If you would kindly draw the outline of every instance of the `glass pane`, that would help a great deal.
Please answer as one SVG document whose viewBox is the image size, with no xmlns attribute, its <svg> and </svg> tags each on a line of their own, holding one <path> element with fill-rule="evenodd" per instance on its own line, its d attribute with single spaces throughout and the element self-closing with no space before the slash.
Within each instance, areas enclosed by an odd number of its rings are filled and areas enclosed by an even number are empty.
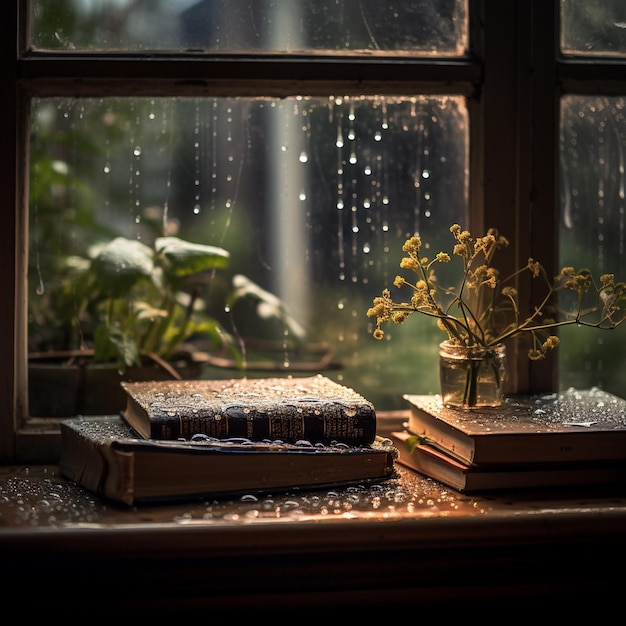
<svg viewBox="0 0 626 626">
<path fill-rule="evenodd" d="M 561 102 L 561 195 L 560 265 L 565 266 L 587 267 L 596 276 L 606 273 L 615 274 L 616 280 L 626 281 L 626 216 L 625 183 L 626 127 L 625 123 L 626 103 L 625 97 L 567 96 Z M 626 324 L 614 330 L 604 332 L 596 329 L 573 326 L 560 329 L 561 344 L 558 348 L 562 388 L 599 386 L 618 395 L 623 395 L 626 366 Z"/>
<path fill-rule="evenodd" d="M 153 0 L 32 0 L 32 45 L 35 49 L 109 51 L 181 50 L 235 52 L 337 52 L 368 54 L 417 53 L 421 55 L 458 56 L 465 54 L 468 45 L 467 0 L 415 0 L 404 2 L 382 3 L 378 0 L 339 2 L 335 0 Z"/>
<path fill-rule="evenodd" d="M 35 354 L 92 348 L 105 337 L 130 350 L 135 329 L 141 346 L 152 353 L 175 343 L 176 336 L 159 336 L 147 327 L 173 311 L 173 304 L 149 299 L 150 281 L 165 284 L 170 270 L 188 267 L 190 276 L 177 275 L 178 314 L 193 312 L 202 324 L 191 339 L 205 356 L 199 377 L 239 377 L 243 363 L 249 376 L 295 374 L 315 369 L 357 389 L 382 409 L 403 408 L 402 394 L 438 392 L 437 345 L 442 335 L 427 318 L 386 330 L 387 342 L 374 340 L 372 320 L 365 313 L 384 287 L 393 287 L 406 237 L 418 231 L 438 249 L 449 249 L 451 223 L 467 223 L 468 187 L 468 115 L 463 97 L 294 97 L 281 99 L 243 98 L 177 99 L 171 98 L 39 99 L 33 100 L 30 177 L 29 336 L 32 368 Z M 171 256 L 158 270 L 151 266 L 143 275 L 146 248 L 135 249 L 139 241 L 154 251 L 156 238 L 164 235 L 229 251 L 228 267 L 197 268 L 194 257 Z M 93 261 L 103 245 L 114 240 L 123 262 L 114 266 L 110 256 Z M 33 383 L 31 368 L 31 402 L 49 399 L 41 385 Z M 230 302 L 237 288 L 248 287 L 246 297 Z M 119 298 L 112 303 L 103 297 L 113 291 Z M 129 285 L 139 274 L 140 290 Z"/>
<path fill-rule="evenodd" d="M 561 0 L 561 51 L 567 55 L 583 55 L 587 56 L 596 55 L 623 56 L 626 52 L 626 3 L 622 0 Z"/>
</svg>

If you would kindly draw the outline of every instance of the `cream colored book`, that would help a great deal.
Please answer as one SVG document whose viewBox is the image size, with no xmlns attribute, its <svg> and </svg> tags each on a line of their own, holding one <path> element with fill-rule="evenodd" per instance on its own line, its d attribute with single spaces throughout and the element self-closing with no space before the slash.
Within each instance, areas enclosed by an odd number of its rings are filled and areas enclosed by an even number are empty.
<svg viewBox="0 0 626 626">
<path fill-rule="evenodd" d="M 577 461 L 626 461 L 626 400 L 597 388 L 582 390 L 571 389 L 558 393 L 508 397 L 502 407 L 471 410 L 456 409 L 445 406 L 438 395 L 404 395 L 410 407 L 407 430 L 425 438 L 428 443 L 463 462 L 479 464 L 572 462 Z"/>
<path fill-rule="evenodd" d="M 118 415 L 86 418 L 72 418 L 61 422 L 62 447 L 60 469 L 62 475 L 100 496 L 130 505 L 148 502 L 231 495 L 289 491 L 293 489 L 311 489 L 388 480 L 396 475 L 397 450 L 386 439 L 378 438 L 370 445 L 360 446 L 335 445 L 323 446 L 264 443 L 243 443 L 239 440 L 220 440 L 201 438 L 197 441 L 147 440 L 139 437 Z"/>
<path fill-rule="evenodd" d="M 418 444 L 412 452 L 407 448 L 407 439 L 412 435 L 407 431 L 390 433 L 390 438 L 399 451 L 399 463 L 426 476 L 434 479 L 461 492 L 501 491 L 526 489 L 576 487 L 592 485 L 626 484 L 626 461 L 591 461 L 566 463 L 499 465 L 489 464 L 484 466 L 463 463 L 428 444 Z"/>
</svg>

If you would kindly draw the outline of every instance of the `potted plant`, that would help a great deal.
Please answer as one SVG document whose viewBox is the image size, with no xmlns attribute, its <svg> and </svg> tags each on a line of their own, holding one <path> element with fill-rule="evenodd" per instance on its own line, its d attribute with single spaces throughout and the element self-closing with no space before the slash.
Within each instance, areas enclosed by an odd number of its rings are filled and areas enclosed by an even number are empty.
<svg viewBox="0 0 626 626">
<path fill-rule="evenodd" d="M 132 221 L 132 237 L 120 237 L 119 224 L 126 224 L 126 187 L 119 198 L 111 188 L 104 205 L 96 184 L 91 184 L 94 163 L 88 158 L 71 161 L 67 156 L 74 153 L 104 157 L 102 146 L 123 138 L 125 117 L 131 115 L 130 110 L 119 109 L 115 124 L 85 123 L 84 131 L 68 132 L 53 103 L 41 109 L 38 131 L 31 147 L 29 202 L 28 304 L 29 414 L 45 417 L 118 410 L 122 400 L 119 380 L 200 376 L 207 363 L 223 370 L 244 370 L 251 359 L 249 332 L 264 338 L 280 338 L 280 346 L 294 350 L 305 344 L 304 332 L 279 299 L 241 274 L 230 275 L 231 255 L 226 249 L 189 241 L 178 219 L 169 217 L 163 206 L 144 204 Z M 97 128 L 105 128 L 104 135 L 97 134 Z M 275 367 L 265 359 L 263 366 Z"/>
<path fill-rule="evenodd" d="M 449 228 L 455 241 L 452 254 L 440 252 L 431 258 L 422 255 L 422 240 L 418 234 L 408 238 L 402 248 L 406 255 L 400 262 L 400 268 L 411 270 L 417 277 L 414 283 L 398 275 L 393 283 L 396 288 L 409 287 L 410 300 L 395 302 L 389 289 L 384 289 L 381 296 L 375 297 L 366 315 L 376 319 L 373 336 L 379 340 L 385 336 L 381 326 L 388 322 L 402 324 L 416 312 L 436 321 L 438 326 L 447 336 L 440 346 L 440 376 L 443 401 L 447 404 L 467 408 L 499 405 L 503 400 L 503 383 L 506 378 L 505 340 L 518 336 L 530 337 L 529 358 L 535 360 L 542 359 L 559 345 L 559 339 L 552 330 L 574 324 L 608 330 L 617 328 L 626 318 L 626 282 L 616 282 L 613 274 L 604 274 L 596 280 L 587 269 L 576 270 L 572 267 L 563 267 L 557 276 L 551 279 L 541 264 L 533 259 L 507 277 L 502 277 L 493 263 L 494 253 L 508 245 L 508 240 L 492 227 L 481 237 L 474 237 L 456 223 Z M 541 302 L 528 312 L 522 312 L 513 280 L 526 271 L 532 278 L 543 282 L 545 289 Z M 439 283 L 435 265 L 452 262 L 453 255 L 461 260 L 459 285 L 449 287 Z M 561 298 L 560 304 L 569 303 L 569 309 L 558 306 L 556 295 L 570 296 Z"/>
<path fill-rule="evenodd" d="M 197 377 L 207 361 L 207 349 L 217 355 L 228 355 L 228 363 L 242 366 L 243 361 L 237 340 L 218 319 L 208 314 L 208 299 L 218 300 L 220 309 L 233 308 L 241 299 L 251 299 L 261 306 L 263 315 L 276 317 L 289 326 L 291 337 L 303 338 L 304 331 L 286 312 L 280 300 L 241 275 L 234 276 L 232 288 L 219 273 L 229 266 L 230 252 L 218 247 L 190 242 L 174 236 L 155 237 L 151 246 L 133 238 L 117 237 L 89 249 L 87 258 L 72 256 L 66 257 L 63 277 L 41 305 L 39 312 L 32 310 L 30 336 L 41 338 L 42 344 L 33 346 L 29 361 L 29 398 L 31 415 L 50 416 L 116 412 L 123 408 L 125 397 L 119 385 L 119 380 L 142 380 Z M 59 348 L 59 339 L 74 349 Z M 201 344 L 202 350 L 193 349 L 196 338 Z M 34 328 L 38 317 L 44 328 Z M 58 316 L 51 324 L 50 314 Z"/>
</svg>

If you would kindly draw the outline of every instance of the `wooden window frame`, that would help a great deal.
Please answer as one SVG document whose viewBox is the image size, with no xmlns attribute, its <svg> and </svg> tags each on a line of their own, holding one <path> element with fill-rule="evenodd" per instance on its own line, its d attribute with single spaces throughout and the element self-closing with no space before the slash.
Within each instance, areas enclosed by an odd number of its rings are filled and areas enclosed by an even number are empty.
<svg viewBox="0 0 626 626">
<path fill-rule="evenodd" d="M 511 266 L 533 256 L 540 257 L 550 275 L 558 257 L 558 100 L 565 89 L 604 89 L 619 77 L 619 67 L 597 58 L 584 63 L 558 58 L 558 0 L 509 0 L 505 2 L 469 0 L 470 54 L 464 59 L 422 59 L 392 56 L 376 58 L 261 55 L 36 53 L 26 50 L 27 1 L 7 0 L 0 9 L 3 33 L 0 62 L 5 80 L 5 113 L 0 120 L 3 155 L 0 176 L 4 226 L 0 231 L 0 292 L 0 353 L 5 363 L 0 370 L 0 463 L 48 462 L 58 457 L 59 433 L 53 421 L 28 418 L 25 405 L 27 372 L 26 335 L 27 200 L 29 101 L 36 96 L 181 95 L 190 96 L 324 94 L 425 94 L 454 93 L 467 96 L 470 110 L 470 227 L 475 233 L 494 224 L 511 240 Z M 513 346 L 511 351 L 512 391 L 543 391 L 556 387 L 556 359 L 532 363 Z M 530 283 L 517 285 L 522 299 L 532 299 Z"/>
</svg>

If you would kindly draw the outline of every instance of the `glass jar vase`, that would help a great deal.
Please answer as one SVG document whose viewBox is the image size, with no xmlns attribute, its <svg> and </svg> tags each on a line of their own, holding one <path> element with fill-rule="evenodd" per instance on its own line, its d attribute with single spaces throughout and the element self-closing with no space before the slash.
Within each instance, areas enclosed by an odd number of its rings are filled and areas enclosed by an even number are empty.
<svg viewBox="0 0 626 626">
<path fill-rule="evenodd" d="M 496 407 L 502 405 L 504 401 L 503 384 L 507 378 L 506 355 L 506 348 L 504 344 L 498 344 L 488 348 L 478 347 L 468 347 L 445 341 L 440 344 L 439 361 L 441 394 L 444 405 L 466 409 L 477 409 L 487 407 Z"/>
</svg>

